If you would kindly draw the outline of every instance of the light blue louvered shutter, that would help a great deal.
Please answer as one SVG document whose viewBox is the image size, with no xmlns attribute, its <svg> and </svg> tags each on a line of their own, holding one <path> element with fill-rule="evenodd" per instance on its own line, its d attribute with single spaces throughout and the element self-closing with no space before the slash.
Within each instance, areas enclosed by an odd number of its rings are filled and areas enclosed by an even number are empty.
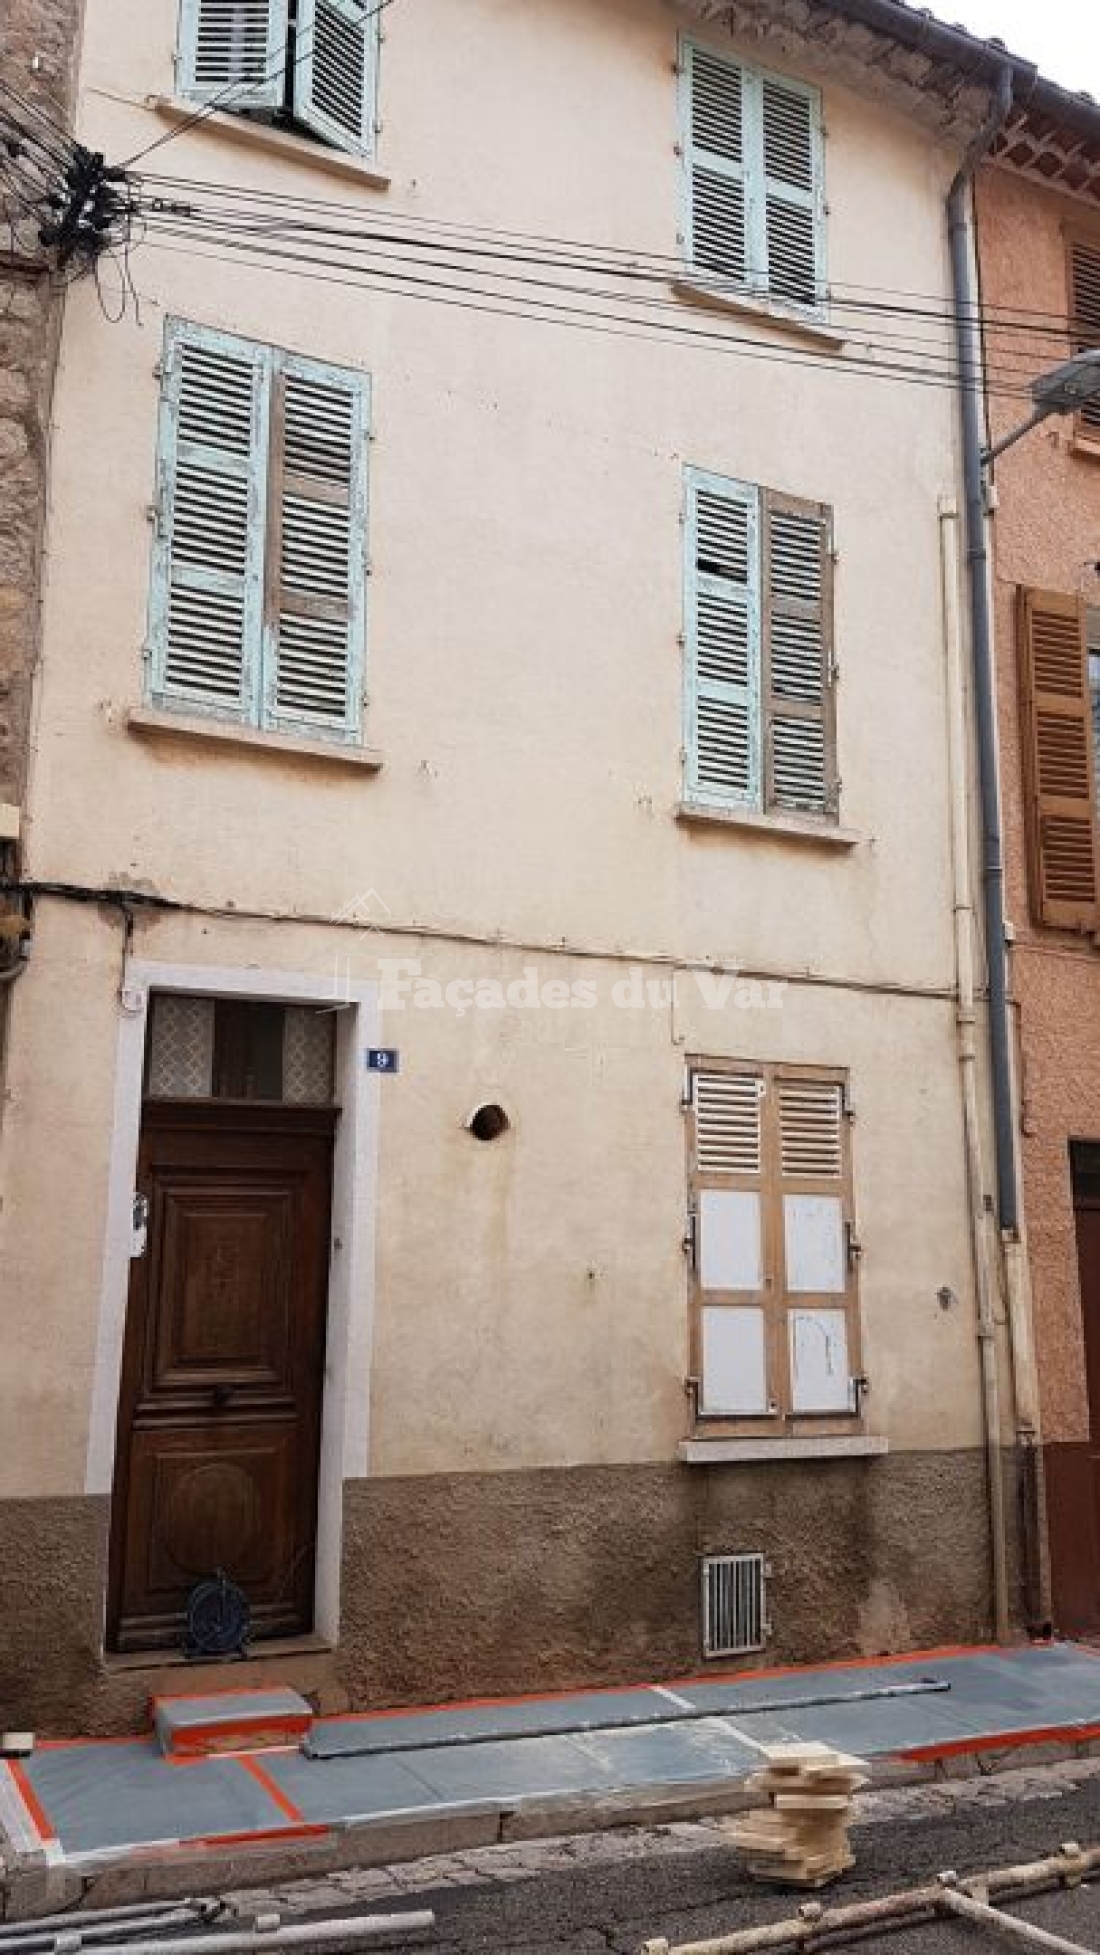
<svg viewBox="0 0 1100 1955">
<path fill-rule="evenodd" d="M 687 42 L 683 49 L 682 68 L 686 133 L 688 258 L 692 266 L 744 283 L 751 277 L 749 186 L 746 169 L 745 76 L 740 66 Z"/>
<path fill-rule="evenodd" d="M 156 523 L 150 618 L 150 695 L 155 704 L 248 721 L 255 719 L 263 625 L 264 540 L 270 356 L 266 348 L 172 319 L 166 326 L 161 405 Z"/>
<path fill-rule="evenodd" d="M 353 740 L 360 730 L 364 663 L 367 529 L 367 460 L 369 437 L 369 382 L 364 374 L 280 354 L 274 389 L 264 705 L 264 723 L 278 728 Z"/>
<path fill-rule="evenodd" d="M 759 204 L 763 221 L 762 255 L 758 262 L 766 267 L 767 291 L 774 297 L 817 310 L 824 302 L 824 216 L 822 192 L 822 145 L 820 99 L 814 91 L 765 76 L 759 78 L 763 184 Z"/>
<path fill-rule="evenodd" d="M 837 813 L 839 788 L 835 756 L 835 698 L 832 611 L 831 513 L 826 507 L 766 491 L 764 499 L 763 689 L 765 732 L 765 804 L 769 808 L 829 816 Z"/>
<path fill-rule="evenodd" d="M 293 100 L 295 117 L 326 142 L 357 154 L 373 154 L 375 131 L 375 82 L 378 29 L 377 0 L 298 0 Z"/>
<path fill-rule="evenodd" d="M 687 792 L 689 799 L 753 807 L 761 806 L 759 492 L 755 488 L 692 470 L 687 477 L 686 546 L 687 671 Z"/>
<path fill-rule="evenodd" d="M 178 86 L 182 95 L 200 102 L 216 99 L 230 109 L 279 107 L 284 97 L 288 28 L 288 0 L 181 0 L 178 53 Z"/>
</svg>

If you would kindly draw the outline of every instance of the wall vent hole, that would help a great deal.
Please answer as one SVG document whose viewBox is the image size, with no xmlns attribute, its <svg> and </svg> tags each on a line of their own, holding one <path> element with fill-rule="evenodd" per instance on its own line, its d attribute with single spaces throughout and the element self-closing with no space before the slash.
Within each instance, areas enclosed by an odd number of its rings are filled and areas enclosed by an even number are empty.
<svg viewBox="0 0 1100 1955">
<path fill-rule="evenodd" d="M 469 1130 L 478 1141 L 487 1142 L 496 1140 L 509 1130 L 510 1122 L 507 1114 L 502 1106 L 496 1103 L 487 1103 L 478 1107 L 469 1119 L 468 1126 Z"/>
</svg>

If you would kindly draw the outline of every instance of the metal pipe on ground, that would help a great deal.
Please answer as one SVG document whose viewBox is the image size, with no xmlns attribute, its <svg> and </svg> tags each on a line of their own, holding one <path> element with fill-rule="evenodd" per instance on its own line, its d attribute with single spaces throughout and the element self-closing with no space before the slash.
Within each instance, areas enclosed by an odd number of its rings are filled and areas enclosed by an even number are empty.
<svg viewBox="0 0 1100 1955">
<path fill-rule="evenodd" d="M 1048 1951 L 1048 1955 L 1092 1955 L 1083 1945 L 1057 1935 L 979 1901 L 973 1897 L 948 1888 L 941 1894 L 940 1907 L 946 1912 L 1011 1940 L 1021 1941 L 1032 1948 Z"/>
<path fill-rule="evenodd" d="M 147 1907 L 128 1918 L 104 1920 L 73 1913 L 50 1925 L 38 1921 L 23 1922 L 0 1942 L 1 1955 L 46 1955 L 62 1946 L 98 1947 L 124 1936 L 129 1948 L 131 1936 L 160 1935 L 172 1930 L 200 1926 L 205 1916 L 193 1908 L 177 1907 L 154 1911 Z"/>
<path fill-rule="evenodd" d="M 222 1912 L 223 1904 L 214 1898 L 188 1898 L 178 1900 L 147 1900 L 97 1909 L 79 1910 L 71 1908 L 63 1912 L 20 1920 L 0 1923 L 0 1950 L 9 1947 L 11 1942 L 27 1934 L 70 1928 L 77 1922 L 97 1923 L 122 1922 L 156 1917 L 187 1910 L 192 1917 L 201 1920 Z"/>
<path fill-rule="evenodd" d="M 1016 1864 L 955 1882 L 955 1875 L 945 1875 L 932 1884 L 845 1907 L 826 1909 L 817 1902 L 805 1903 L 793 1917 L 699 1942 L 673 1945 L 663 1938 L 644 1942 L 641 1955 L 762 1955 L 763 1951 L 806 1950 L 824 1943 L 856 1939 L 870 1931 L 882 1933 L 943 1914 L 946 1894 L 974 1898 L 967 1890 L 1019 1898 L 1078 1883 L 1100 1869 L 1100 1847 L 1083 1849 L 1069 1843 L 1057 1854 L 1036 1862 Z"/>
<path fill-rule="evenodd" d="M 99 1945 L 98 1955 L 254 1955 L 254 1951 L 335 1948 L 353 1949 L 379 1942 L 394 1942 L 419 1939 L 431 1933 L 435 1925 L 434 1913 L 425 1910 L 396 1915 L 372 1915 L 265 1928 L 262 1916 L 251 1930 L 174 1937 L 170 1940 L 130 1941 Z M 67 1955 L 81 1946 L 78 1931 L 74 1929 L 72 1942 L 58 1941 L 58 1955 Z"/>
</svg>

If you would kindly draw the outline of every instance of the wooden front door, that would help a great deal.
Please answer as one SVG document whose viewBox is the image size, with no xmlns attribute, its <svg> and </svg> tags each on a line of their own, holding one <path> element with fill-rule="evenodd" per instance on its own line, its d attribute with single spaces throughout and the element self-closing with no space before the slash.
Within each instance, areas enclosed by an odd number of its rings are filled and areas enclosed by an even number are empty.
<svg viewBox="0 0 1100 1955">
<path fill-rule="evenodd" d="M 147 1248 L 132 1263 L 121 1383 L 111 1545 L 110 1642 L 119 1651 L 180 1645 L 187 1596 L 196 1584 L 221 1569 L 250 1599 L 254 1636 L 299 1634 L 312 1628 L 317 1489 L 325 1345 L 334 1110 L 326 1107 L 151 1099 L 144 1108 L 137 1187 L 148 1203 Z"/>
</svg>

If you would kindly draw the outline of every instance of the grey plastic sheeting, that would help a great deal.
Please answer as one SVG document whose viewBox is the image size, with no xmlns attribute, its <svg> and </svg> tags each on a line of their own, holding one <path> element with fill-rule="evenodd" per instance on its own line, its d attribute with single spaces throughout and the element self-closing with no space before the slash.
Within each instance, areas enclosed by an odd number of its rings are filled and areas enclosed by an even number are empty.
<svg viewBox="0 0 1100 1955">
<path fill-rule="evenodd" d="M 154 1740 L 42 1748 L 25 1763 L 26 1774 L 65 1852 L 71 1855 L 254 1832 L 293 1831 L 295 1810 L 307 1824 L 332 1824 L 413 1812 L 424 1814 L 501 1803 L 719 1781 L 751 1772 L 761 1745 L 815 1739 L 864 1757 L 999 1738 L 1020 1732 L 1100 1726 L 1100 1657 L 1065 1645 L 818 1670 L 678 1683 L 667 1688 L 574 1694 L 530 1703 L 490 1705 L 324 1721 L 315 1727 L 317 1756 L 265 1751 L 257 1761 L 278 1792 L 277 1798 L 241 1763 L 226 1756 L 180 1766 L 164 1758 Z M 950 1691 L 868 1699 L 866 1692 L 930 1678 L 951 1684 Z M 706 1715 L 679 1724 L 646 1723 L 676 1708 L 676 1699 Z M 386 1753 L 386 1743 L 419 1735 L 420 1748 Z M 346 1756 L 347 1742 L 365 1738 L 365 1748 Z M 578 1727 L 569 1737 L 550 1734 L 564 1723 Z"/>
<path fill-rule="evenodd" d="M 231 1759 L 210 1760 L 194 1766 L 169 1763 L 155 1740 L 118 1744 L 86 1744 L 38 1750 L 24 1764 L 25 1772 L 45 1813 L 67 1853 L 78 1854 L 139 1844 L 289 1828 L 293 1825 L 249 1772 Z"/>
</svg>

